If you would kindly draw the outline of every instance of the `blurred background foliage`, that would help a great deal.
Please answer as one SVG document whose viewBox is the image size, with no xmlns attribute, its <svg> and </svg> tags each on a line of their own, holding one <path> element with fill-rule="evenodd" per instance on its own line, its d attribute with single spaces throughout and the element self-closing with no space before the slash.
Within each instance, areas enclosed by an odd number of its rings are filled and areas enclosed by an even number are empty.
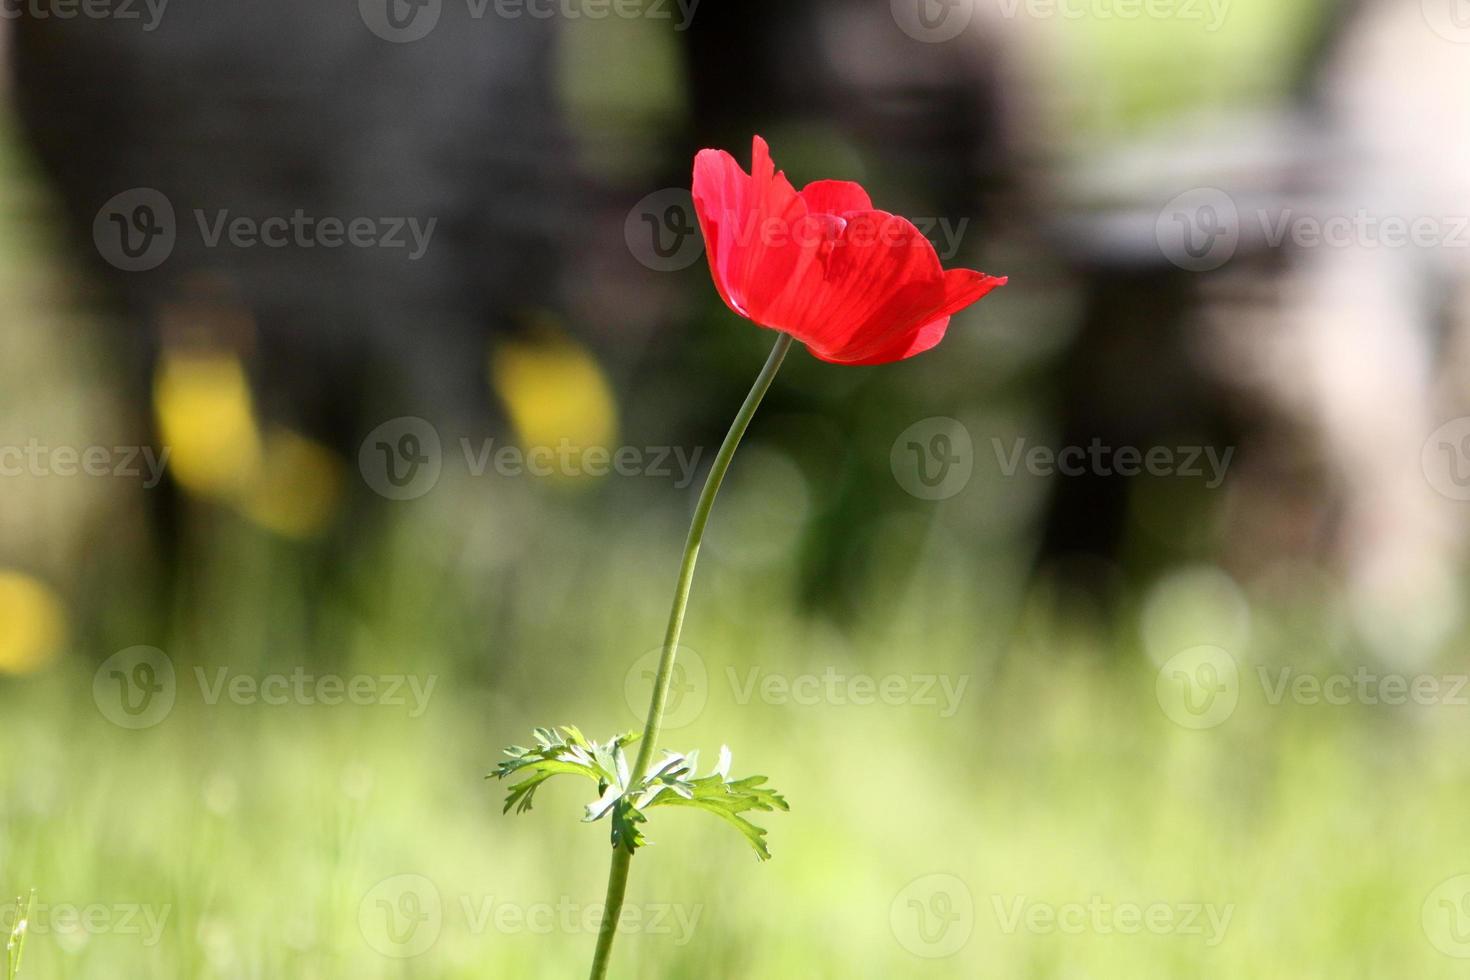
<svg viewBox="0 0 1470 980">
<path fill-rule="evenodd" d="M 635 934 L 619 949 L 615 975 L 677 977 L 1459 976 L 1420 918 L 1436 885 L 1466 871 L 1464 706 L 1270 703 L 1259 671 L 1463 673 L 1462 515 L 1425 484 L 1420 444 L 1462 401 L 1456 344 L 1464 261 L 1415 258 L 1406 296 L 1345 310 L 1315 289 L 1356 252 L 1297 254 L 1248 242 L 1224 269 L 1204 275 L 1173 266 L 1154 244 L 1155 216 L 1179 192 L 1209 186 L 1272 209 L 1386 186 L 1455 189 L 1433 159 L 1381 161 L 1397 135 L 1355 93 L 1377 86 L 1406 105 L 1455 109 L 1437 37 L 1413 4 L 1226 0 L 1199 19 L 1036 16 L 981 2 L 969 31 L 938 45 L 906 36 L 885 3 L 703 0 L 686 32 L 659 18 L 476 19 L 449 2 L 434 33 L 409 45 L 375 38 L 350 6 L 263 1 L 240 9 L 175 0 L 154 32 L 116 21 L 25 17 L 7 23 L 10 78 L 0 157 L 0 446 L 143 447 L 169 455 L 160 481 L 21 473 L 0 480 L 0 895 L 37 887 L 40 906 L 143 906 L 168 916 L 157 944 L 118 929 L 32 928 L 26 977 L 564 977 L 584 969 L 592 934 L 476 927 L 472 910 L 600 900 L 607 838 L 576 823 L 581 791 L 549 786 L 532 817 L 502 818 L 490 767 L 533 726 L 574 722 L 596 739 L 639 725 L 637 661 L 658 644 L 694 489 L 673 477 L 473 474 L 461 445 L 677 448 L 708 462 L 770 339 L 722 307 L 701 261 L 659 272 L 625 233 L 648 194 L 686 186 L 693 150 L 718 144 L 746 163 L 751 132 L 763 133 L 794 180 L 861 179 L 883 208 L 965 224 L 952 262 L 1011 276 L 1010 286 L 958 317 L 939 351 L 883 369 L 839 369 L 794 355 L 773 388 L 715 512 L 685 637 L 705 671 L 703 711 L 665 735 L 671 749 L 734 747 L 737 772 L 767 772 L 794 808 L 768 821 L 775 861 L 758 867 L 728 830 L 680 813 L 657 813 L 629 898 L 700 915 L 691 939 Z M 422 262 L 371 250 L 207 248 L 186 232 L 192 210 L 435 217 L 437 234 Z M 1008 933 L 996 911 L 1020 895 L 1030 902 L 1214 903 L 1234 909 L 1226 936 Z M 196 679 L 295 672 L 435 679 L 429 708 L 206 703 Z M 1002 450 L 1092 442 L 1232 451 L 1227 479 L 1006 472 Z M 751 667 L 765 674 L 964 679 L 958 707 L 740 702 Z M 91 231 L 104 201 L 135 186 L 160 189 L 179 212 L 179 243 L 162 267 L 132 274 L 109 266 Z M 374 427 L 401 415 L 427 418 L 443 440 L 443 474 L 430 493 L 402 502 L 375 493 L 358 456 Z M 1155 689 L 1162 664 L 1200 644 L 1224 649 L 1239 666 L 1240 703 L 1226 723 L 1201 732 L 1177 724 Z M 153 728 L 118 728 L 93 697 L 100 664 L 137 644 L 165 650 L 178 674 L 178 704 Z M 933 502 L 906 493 L 890 459 L 900 432 L 934 416 L 958 419 L 973 438 L 973 475 L 961 494 Z M 445 901 L 438 943 L 412 960 L 381 956 L 360 920 L 375 884 L 402 873 L 429 878 Z M 906 885 L 933 873 L 958 877 L 974 898 L 973 935 L 951 958 L 916 956 L 892 920 Z"/>
</svg>

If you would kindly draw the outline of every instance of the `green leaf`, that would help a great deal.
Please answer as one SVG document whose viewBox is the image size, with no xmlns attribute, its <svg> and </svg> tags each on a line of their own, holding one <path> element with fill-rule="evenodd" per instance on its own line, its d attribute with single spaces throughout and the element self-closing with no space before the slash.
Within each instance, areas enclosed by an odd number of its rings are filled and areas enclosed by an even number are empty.
<svg viewBox="0 0 1470 980">
<path fill-rule="evenodd" d="M 640 810 L 630 804 L 625 798 L 614 808 L 611 834 L 612 844 L 615 849 L 621 848 L 633 854 L 639 847 L 645 846 L 648 842 L 639 829 L 639 825 L 646 822 L 647 818 Z"/>
<path fill-rule="evenodd" d="M 535 792 L 550 777 L 561 774 L 580 775 L 598 782 L 600 794 L 613 785 L 621 786 L 626 780 L 627 764 L 623 747 L 640 737 L 634 732 L 618 735 L 605 744 L 590 742 L 575 726 L 563 726 L 558 730 L 539 728 L 533 732 L 537 745 L 533 748 L 514 746 L 506 750 L 508 759 L 499 764 L 492 776 L 499 779 L 522 773 L 529 773 L 528 777 L 510 786 L 503 812 L 508 812 L 514 807 L 518 813 L 532 809 Z"/>
<path fill-rule="evenodd" d="M 625 747 L 639 737 L 631 732 L 601 744 L 589 741 L 572 725 L 558 729 L 535 729 L 536 748 L 512 747 L 492 775 L 499 779 L 526 772 L 528 776 L 510 786 L 504 810 L 529 811 L 539 785 L 557 774 L 583 775 L 597 782 L 599 797 L 587 806 L 584 821 L 591 822 L 610 816 L 612 846 L 631 852 L 649 843 L 640 828 L 648 820 L 644 811 L 655 806 L 686 806 L 708 811 L 735 827 L 750 843 L 760 861 L 771 857 L 765 838 L 767 832 L 742 815 L 752 811 L 789 810 L 788 802 L 776 792 L 764 786 L 767 777 L 757 775 L 734 781 L 728 778 L 731 759 L 728 747 L 722 747 L 717 765 L 709 775 L 697 778 L 698 752 L 683 754 L 669 752 L 636 781 L 631 778 Z"/>
<path fill-rule="evenodd" d="M 693 771 L 692 754 L 688 768 L 678 767 L 663 778 L 661 784 L 645 806 L 684 806 L 705 810 L 724 820 L 745 836 L 755 851 L 759 860 L 769 860 L 771 856 L 766 841 L 766 830 L 740 815 L 752 811 L 789 811 L 789 805 L 783 797 L 773 790 L 765 787 L 766 777 L 758 775 L 735 781 L 728 780 L 729 751 L 722 747 L 720 763 L 711 775 L 691 780 L 682 777 Z M 680 759 L 671 754 L 669 762 Z"/>
</svg>

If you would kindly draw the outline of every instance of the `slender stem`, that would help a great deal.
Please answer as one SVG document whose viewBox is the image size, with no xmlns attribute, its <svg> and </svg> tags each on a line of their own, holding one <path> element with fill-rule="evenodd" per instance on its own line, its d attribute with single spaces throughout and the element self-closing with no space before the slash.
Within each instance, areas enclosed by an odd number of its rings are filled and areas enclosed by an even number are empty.
<svg viewBox="0 0 1470 980">
<path fill-rule="evenodd" d="M 604 914 L 600 925 L 598 939 L 589 980 L 605 980 L 613 942 L 615 938 L 622 909 L 631 863 L 632 853 L 621 847 L 616 847 L 613 852 L 604 906 Z"/>
<path fill-rule="evenodd" d="M 763 398 L 777 373 L 792 343 L 791 335 L 781 333 L 767 360 L 735 418 L 715 458 L 697 503 L 687 538 L 640 749 L 631 775 L 636 780 L 646 773 L 659 737 L 679 641 L 699 550 L 715 499 L 738 446 Z M 632 854 L 622 848 L 615 848 L 613 854 L 604 909 L 590 980 L 604 980 L 612 946 L 623 905 Z"/>
<path fill-rule="evenodd" d="M 781 333 L 771 351 L 767 360 L 735 418 L 713 462 L 695 509 L 687 537 L 647 719 L 633 773 L 640 777 L 650 764 L 659 736 L 696 563 L 704 534 L 716 497 L 739 444 L 791 346 L 792 336 Z"/>
</svg>

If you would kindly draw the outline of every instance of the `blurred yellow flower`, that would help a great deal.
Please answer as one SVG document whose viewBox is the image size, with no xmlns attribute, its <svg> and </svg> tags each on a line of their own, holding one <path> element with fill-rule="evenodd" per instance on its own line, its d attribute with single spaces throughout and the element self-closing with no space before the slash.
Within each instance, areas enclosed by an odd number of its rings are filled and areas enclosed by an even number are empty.
<svg viewBox="0 0 1470 980">
<path fill-rule="evenodd" d="M 163 443 L 169 448 L 172 474 L 185 489 L 203 495 L 234 498 L 254 480 L 259 463 L 260 446 L 249 385 L 241 361 L 232 354 L 168 351 L 161 357 L 155 377 L 154 403 Z"/>
<path fill-rule="evenodd" d="M 506 405 L 524 451 L 547 448 L 568 461 L 567 477 L 582 472 L 579 455 L 589 447 L 614 449 L 619 423 L 613 392 L 604 372 L 587 350 L 565 335 L 556 334 L 535 339 L 504 342 L 494 351 L 491 362 L 491 380 Z"/>
<path fill-rule="evenodd" d="M 160 360 L 155 378 L 154 399 L 159 426 L 175 478 L 187 491 L 227 502 L 252 521 L 284 537 L 308 537 L 322 530 L 334 515 L 343 490 L 342 464 L 327 448 L 291 430 L 278 427 L 263 434 L 257 420 L 247 374 L 238 356 L 225 352 L 167 351 Z"/>
<path fill-rule="evenodd" d="M 264 527 L 288 537 L 307 537 L 323 529 L 334 514 L 343 489 L 342 463 L 336 456 L 323 446 L 288 429 L 279 428 L 270 430 L 265 440 L 258 474 L 243 500 L 242 509 L 246 515 Z"/>
<path fill-rule="evenodd" d="M 30 576 L 12 570 L 0 570 L 0 673 L 17 675 L 30 673 L 40 669 L 55 659 L 64 645 L 67 631 L 65 615 L 61 602 L 52 590 Z"/>
</svg>

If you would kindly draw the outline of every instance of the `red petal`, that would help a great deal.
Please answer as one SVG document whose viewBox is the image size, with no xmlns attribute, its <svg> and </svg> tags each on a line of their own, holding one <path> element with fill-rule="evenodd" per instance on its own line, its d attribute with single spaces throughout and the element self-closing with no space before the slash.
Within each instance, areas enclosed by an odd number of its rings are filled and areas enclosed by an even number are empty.
<svg viewBox="0 0 1470 980">
<path fill-rule="evenodd" d="M 935 310 L 943 301 L 943 269 L 932 246 L 909 221 L 884 211 L 850 213 L 835 237 L 826 240 L 815 233 L 815 219 L 808 219 L 793 237 L 797 242 L 778 257 L 786 260 L 784 279 L 771 267 L 751 295 L 751 315 L 757 321 L 791 333 L 825 357 L 840 359 L 855 347 L 869 350 L 909 325 L 910 319 Z"/>
<path fill-rule="evenodd" d="M 811 213 L 842 216 L 851 212 L 874 210 L 867 192 L 858 183 L 836 180 L 823 180 L 808 184 L 800 193 Z"/>
<path fill-rule="evenodd" d="M 722 299 L 739 315 L 746 315 L 731 299 L 726 274 L 728 254 L 733 246 L 726 232 L 734 217 L 745 212 L 749 178 L 730 154 L 722 150 L 703 150 L 696 156 L 693 186 L 693 200 L 704 238 L 713 281 Z"/>
<path fill-rule="evenodd" d="M 766 142 L 758 136 L 754 138 L 752 172 L 747 176 L 727 152 L 704 150 L 696 158 L 693 192 L 694 203 L 706 240 L 712 274 L 721 296 L 735 313 L 760 322 L 752 311 L 749 299 L 753 283 L 779 265 L 767 255 L 782 236 L 771 234 L 770 227 L 791 228 L 804 219 L 807 208 L 784 175 L 775 172 Z"/>
<path fill-rule="evenodd" d="M 814 356 L 826 361 L 847 366 L 862 366 L 882 364 L 905 359 L 928 350 L 937 345 L 944 337 L 951 318 L 947 316 L 930 322 L 912 334 L 906 335 L 886 349 L 872 355 L 854 360 L 836 360 L 813 350 Z"/>
<path fill-rule="evenodd" d="M 911 357 L 935 347 L 943 338 L 951 316 L 976 302 L 995 288 L 1006 284 L 1006 277 L 994 277 L 968 269 L 955 269 L 944 274 L 938 306 L 926 306 L 926 299 L 932 299 L 935 293 L 925 297 L 916 289 L 912 295 L 897 297 L 894 306 L 880 314 L 894 324 L 902 324 L 896 330 L 884 331 L 886 337 L 880 344 L 864 348 L 854 347 L 843 353 L 839 362 L 851 365 L 868 365 L 886 363 Z M 906 301 L 912 304 L 905 310 L 902 305 Z M 867 331 L 876 335 L 880 330 Z"/>
</svg>

